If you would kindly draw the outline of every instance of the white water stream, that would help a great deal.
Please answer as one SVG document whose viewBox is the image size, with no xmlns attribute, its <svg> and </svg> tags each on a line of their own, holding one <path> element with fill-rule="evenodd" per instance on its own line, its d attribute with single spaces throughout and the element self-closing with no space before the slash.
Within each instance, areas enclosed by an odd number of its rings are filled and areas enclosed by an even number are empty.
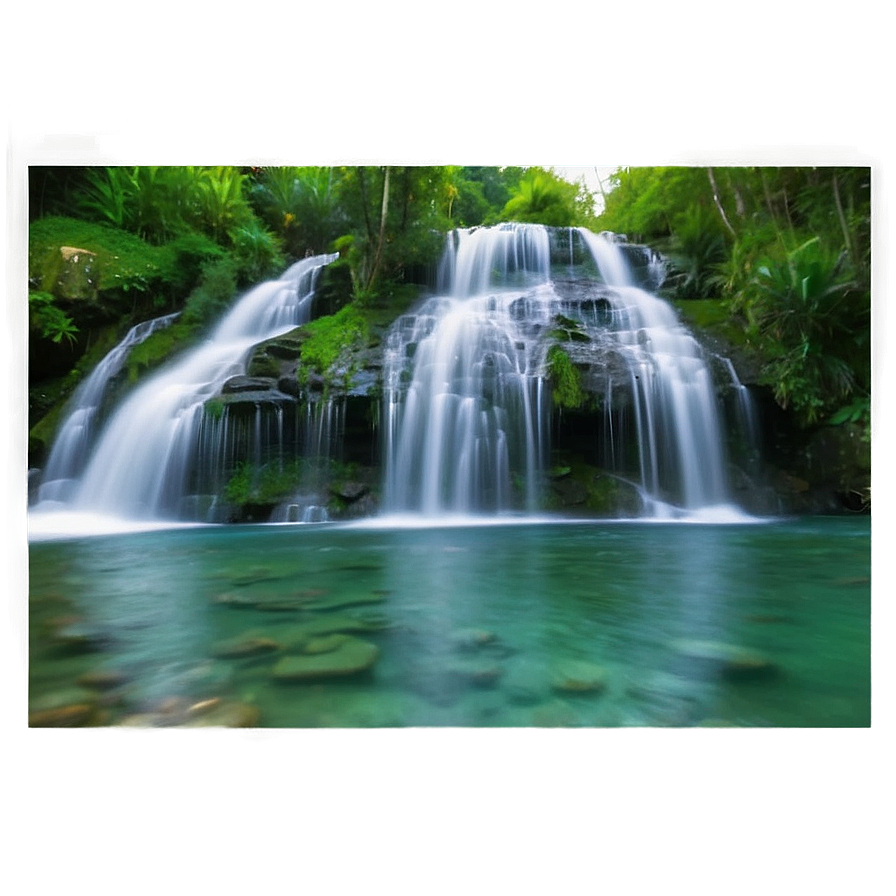
<svg viewBox="0 0 896 896">
<path fill-rule="evenodd" d="M 169 364 L 131 393 L 105 426 L 81 478 L 67 502 L 43 502 L 34 511 L 67 509 L 82 514 L 109 514 L 133 520 L 178 519 L 194 465 L 203 463 L 198 448 L 205 401 L 217 394 L 226 379 L 245 373 L 246 358 L 255 344 L 284 333 L 307 320 L 316 279 L 323 266 L 336 259 L 336 254 L 306 258 L 289 268 L 279 279 L 262 283 L 242 296 L 205 342 Z"/>
</svg>

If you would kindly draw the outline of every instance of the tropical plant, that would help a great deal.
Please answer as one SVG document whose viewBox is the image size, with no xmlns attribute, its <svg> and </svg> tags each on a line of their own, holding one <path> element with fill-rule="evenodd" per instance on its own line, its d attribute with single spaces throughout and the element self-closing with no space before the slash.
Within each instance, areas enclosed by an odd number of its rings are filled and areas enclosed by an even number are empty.
<svg viewBox="0 0 896 896">
<path fill-rule="evenodd" d="M 29 294 L 29 320 L 30 328 L 41 336 L 59 344 L 63 339 L 70 344 L 74 344 L 78 330 L 72 319 L 55 304 L 54 296 L 48 292 L 32 291 Z"/>
<path fill-rule="evenodd" d="M 676 220 L 671 247 L 666 254 L 673 268 L 681 274 L 681 281 L 678 286 L 678 294 L 690 298 L 704 298 L 711 295 L 717 266 L 724 263 L 728 252 L 726 236 L 717 223 L 717 216 L 701 205 L 694 205 L 685 209 Z"/>
<path fill-rule="evenodd" d="M 302 167 L 278 166 L 259 169 L 249 194 L 253 205 L 261 218 L 273 232 L 279 236 L 289 254 L 298 259 L 309 252 L 316 254 L 324 251 L 339 234 L 344 219 L 337 201 L 336 179 L 337 173 L 334 168 L 310 166 Z"/>
<path fill-rule="evenodd" d="M 581 185 L 572 184 L 562 179 L 551 170 L 534 167 L 526 170 L 518 185 L 502 211 L 502 217 L 507 220 L 544 224 L 548 226 L 572 226 L 583 224 L 593 211 L 593 201 Z"/>
<path fill-rule="evenodd" d="M 792 406 L 806 423 L 813 423 L 840 406 L 866 378 L 869 303 L 867 297 L 843 265 L 845 260 L 840 253 L 824 247 L 816 236 L 789 252 L 783 260 L 769 259 L 759 265 L 745 306 L 753 336 L 770 358 L 765 375 L 782 407 Z"/>
</svg>

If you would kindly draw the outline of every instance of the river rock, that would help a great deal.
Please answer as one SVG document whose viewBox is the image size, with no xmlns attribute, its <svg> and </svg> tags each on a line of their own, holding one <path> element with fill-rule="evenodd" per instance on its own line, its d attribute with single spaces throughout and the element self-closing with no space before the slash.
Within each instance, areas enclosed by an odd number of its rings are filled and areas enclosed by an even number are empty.
<svg viewBox="0 0 896 896">
<path fill-rule="evenodd" d="M 353 594 L 348 593 L 336 594 L 326 594 L 306 599 L 302 606 L 306 609 L 316 611 L 328 611 L 356 606 L 372 605 L 382 603 L 385 599 L 385 594 L 381 592 L 360 592 Z"/>
<path fill-rule="evenodd" d="M 302 651 L 307 643 L 313 639 L 334 634 L 361 634 L 379 630 L 384 627 L 376 622 L 352 616 L 333 614 L 310 619 L 278 630 L 278 638 L 284 642 L 290 651 Z"/>
<path fill-rule="evenodd" d="M 679 655 L 703 667 L 707 667 L 718 672 L 728 679 L 737 681 L 775 677 L 780 671 L 776 664 L 760 653 L 751 649 L 719 642 L 695 640 L 679 640 L 672 644 Z"/>
<path fill-rule="evenodd" d="M 235 701 L 220 701 L 210 700 L 194 705 L 191 709 L 190 714 L 191 718 L 179 727 L 191 728 L 204 727 L 249 728 L 258 727 L 261 716 L 259 709 L 251 704 Z"/>
<path fill-rule="evenodd" d="M 311 639 L 302 645 L 302 653 L 311 655 L 331 652 L 342 647 L 352 636 L 342 633 L 336 633 Z"/>
<path fill-rule="evenodd" d="M 72 617 L 64 617 L 51 622 L 51 636 L 54 646 L 59 653 L 78 654 L 100 651 L 108 639 L 98 629 L 79 619 Z"/>
<path fill-rule="evenodd" d="M 338 678 L 355 675 L 368 670 L 373 666 L 379 654 L 379 648 L 375 645 L 357 638 L 346 637 L 339 646 L 332 650 L 321 653 L 286 656 L 280 659 L 272 670 L 272 677 L 278 682 L 296 682 L 313 681 L 330 678 Z"/>
<path fill-rule="evenodd" d="M 501 683 L 502 690 L 511 704 L 522 706 L 534 705 L 543 702 L 548 696 L 548 680 L 545 670 L 526 663 L 517 663 L 509 668 Z"/>
<path fill-rule="evenodd" d="M 476 687 L 493 687 L 499 680 L 503 671 L 500 666 L 487 660 L 454 658 L 447 662 L 444 668 L 445 677 Z"/>
<path fill-rule="evenodd" d="M 270 638 L 245 634 L 216 643 L 210 651 L 212 656 L 222 659 L 239 659 L 267 654 L 281 649 L 282 645 L 276 641 Z"/>
<path fill-rule="evenodd" d="M 213 599 L 214 603 L 233 608 L 242 609 L 250 609 L 254 608 L 258 602 L 257 598 L 249 594 L 238 594 L 231 592 L 216 594 Z"/>
<path fill-rule="evenodd" d="M 570 660 L 559 665 L 555 670 L 551 679 L 551 685 L 554 690 L 569 693 L 582 693 L 599 694 L 604 692 L 607 687 L 607 671 L 602 667 L 586 661 Z"/>
<path fill-rule="evenodd" d="M 96 706 L 88 703 L 78 703 L 41 710 L 34 711 L 29 714 L 29 727 L 83 727 L 101 724 L 101 715 Z"/>
<path fill-rule="evenodd" d="M 474 650 L 487 645 L 494 644 L 497 640 L 497 635 L 493 632 L 484 629 L 474 628 L 466 628 L 455 631 L 451 636 L 451 641 L 454 647 L 462 651 Z"/>
<path fill-rule="evenodd" d="M 118 670 L 110 669 L 97 669 L 86 673 L 80 676 L 77 680 L 78 684 L 86 688 L 102 691 L 113 690 L 120 687 L 126 683 L 128 679 L 125 673 Z"/>
</svg>

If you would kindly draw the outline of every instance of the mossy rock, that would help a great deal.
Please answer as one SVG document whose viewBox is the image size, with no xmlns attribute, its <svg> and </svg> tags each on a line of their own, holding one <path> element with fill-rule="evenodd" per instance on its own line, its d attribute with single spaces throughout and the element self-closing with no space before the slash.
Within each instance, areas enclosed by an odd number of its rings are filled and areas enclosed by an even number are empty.
<svg viewBox="0 0 896 896">
<path fill-rule="evenodd" d="M 334 649 L 323 652 L 282 657 L 272 669 L 272 677 L 278 682 L 304 682 L 332 678 L 339 678 L 357 675 L 372 668 L 379 655 L 379 648 L 374 644 L 355 638 L 345 636 Z"/>
</svg>

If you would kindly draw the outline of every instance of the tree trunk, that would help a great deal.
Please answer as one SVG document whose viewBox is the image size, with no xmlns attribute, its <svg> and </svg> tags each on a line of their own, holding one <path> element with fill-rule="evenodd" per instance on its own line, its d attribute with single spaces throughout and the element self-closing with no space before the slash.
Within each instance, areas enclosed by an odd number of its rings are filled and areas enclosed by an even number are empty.
<svg viewBox="0 0 896 896">
<path fill-rule="evenodd" d="M 732 235 L 736 238 L 736 233 L 729 221 L 719 198 L 719 192 L 712 167 L 708 167 L 707 170 L 712 189 L 714 202 L 719 212 L 726 227 Z"/>
<path fill-rule="evenodd" d="M 381 209 L 381 217 L 376 250 L 367 285 L 368 291 L 378 275 L 382 259 L 383 246 L 385 241 L 386 223 L 388 211 L 390 172 L 389 166 L 384 166 L 382 202 Z"/>
<path fill-rule="evenodd" d="M 853 265 L 855 272 L 859 269 L 858 260 L 854 251 L 853 244 L 851 239 L 847 222 L 843 209 L 838 184 L 837 174 L 833 172 L 832 180 L 833 191 L 838 217 L 843 234 L 845 247 Z"/>
<path fill-rule="evenodd" d="M 736 212 L 739 219 L 743 220 L 746 216 L 746 212 L 745 203 L 741 192 L 732 173 L 732 169 L 728 169 L 726 172 L 728 183 L 734 195 L 735 200 Z"/>
</svg>

